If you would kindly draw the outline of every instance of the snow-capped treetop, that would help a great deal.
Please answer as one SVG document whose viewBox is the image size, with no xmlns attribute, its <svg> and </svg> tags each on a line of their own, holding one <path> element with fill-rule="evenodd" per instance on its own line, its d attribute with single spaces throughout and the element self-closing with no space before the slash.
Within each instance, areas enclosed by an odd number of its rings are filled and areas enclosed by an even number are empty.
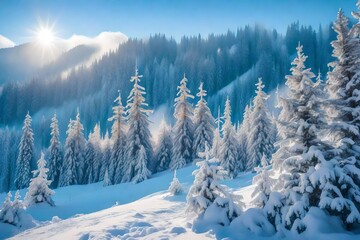
<svg viewBox="0 0 360 240">
<path fill-rule="evenodd" d="M 67 133 L 68 137 L 69 140 L 73 138 L 78 140 L 82 140 L 81 141 L 84 145 L 86 141 L 83 134 L 84 129 L 80 119 L 80 116 L 79 109 L 77 109 L 77 113 L 76 118 L 75 120 L 70 120 L 68 127 Z"/>
<path fill-rule="evenodd" d="M 226 129 L 231 129 L 235 130 L 232 124 L 231 117 L 231 109 L 230 100 L 228 96 L 225 105 L 224 114 L 223 118 L 224 122 L 222 128 L 223 135 L 224 133 L 224 131 L 228 130 Z"/>
<path fill-rule="evenodd" d="M 331 42 L 333 48 L 333 52 L 332 56 L 336 58 L 336 61 L 329 63 L 329 66 L 333 68 L 328 74 L 328 87 L 329 93 L 331 97 L 337 99 L 345 97 L 345 90 L 346 85 L 351 78 L 355 74 L 349 69 L 351 66 L 351 62 L 354 62 L 354 59 L 351 59 L 351 55 L 350 51 L 352 50 L 353 44 L 349 35 L 348 20 L 341 8 L 338 13 L 337 20 L 334 22 L 333 27 L 334 30 L 337 34 L 337 39 Z"/>
<path fill-rule="evenodd" d="M 51 119 L 52 121 L 50 126 L 51 128 L 51 136 L 50 145 L 53 146 L 58 146 L 60 143 L 60 135 L 58 126 L 58 122 L 57 117 L 55 112 L 54 115 L 52 119 Z"/>
<path fill-rule="evenodd" d="M 215 120 L 215 124 L 216 124 L 218 129 L 220 130 L 221 129 L 221 125 L 223 121 L 222 120 L 220 106 L 218 108 L 218 114 L 216 119 Z"/>
<path fill-rule="evenodd" d="M 122 137 L 121 136 L 125 131 L 125 116 L 124 118 L 125 113 L 124 106 L 123 108 L 121 97 L 120 90 L 118 90 L 119 94 L 117 98 L 113 101 L 118 104 L 112 108 L 113 112 L 113 116 L 108 119 L 108 121 L 112 121 L 113 123 L 111 131 L 111 137 L 113 142 L 115 142 L 118 138 Z"/>
<path fill-rule="evenodd" d="M 187 98 L 189 98 L 193 99 L 194 97 L 194 96 L 190 94 L 190 90 L 187 87 L 187 83 L 188 79 L 186 77 L 185 72 L 184 75 L 181 81 L 180 82 L 180 86 L 177 87 L 178 91 L 179 90 L 177 94 L 178 97 L 175 99 L 176 104 L 177 102 L 183 103 L 181 102 L 185 102 Z"/>
<path fill-rule="evenodd" d="M 46 167 L 46 161 L 44 157 L 44 153 L 42 152 L 41 151 L 41 156 L 39 160 L 37 161 L 37 165 L 38 169 L 33 171 L 34 176 L 38 176 L 40 178 L 47 179 L 47 175 L 48 169 Z M 49 180 L 48 182 L 50 182 Z"/>
<path fill-rule="evenodd" d="M 296 47 L 297 52 L 297 56 L 291 64 L 292 66 L 290 70 L 291 71 L 291 75 L 287 75 L 286 78 L 286 84 L 290 90 L 289 95 L 289 97 L 296 99 L 301 99 L 301 95 L 304 94 L 305 89 L 308 85 L 312 86 L 313 84 L 312 79 L 316 76 L 312 73 L 310 68 L 306 68 L 305 66 L 305 62 L 308 57 L 303 53 L 303 46 L 299 43 L 297 49 Z"/>
<path fill-rule="evenodd" d="M 91 141 L 92 141 L 98 144 L 100 143 L 101 137 L 100 125 L 99 124 L 95 124 L 94 130 L 93 131 L 91 135 Z"/>
<path fill-rule="evenodd" d="M 203 88 L 203 82 L 201 82 L 198 89 L 199 89 L 199 92 L 195 95 L 201 98 L 200 99 L 199 102 L 205 102 L 207 101 L 203 98 L 207 95 L 207 91 L 204 89 Z"/>
<path fill-rule="evenodd" d="M 140 81 L 143 76 L 138 74 L 138 70 L 136 67 L 135 71 L 135 75 L 131 77 L 130 81 L 134 83 L 132 90 L 130 92 L 129 96 L 127 100 L 127 106 L 128 110 L 127 111 L 129 115 L 128 118 L 130 117 L 132 110 L 133 112 L 136 108 L 137 109 L 142 113 L 148 116 L 148 114 L 152 113 L 152 110 L 145 109 L 144 107 L 147 107 L 148 105 L 145 101 L 145 97 L 142 95 L 146 95 L 145 88 L 139 85 Z"/>
</svg>

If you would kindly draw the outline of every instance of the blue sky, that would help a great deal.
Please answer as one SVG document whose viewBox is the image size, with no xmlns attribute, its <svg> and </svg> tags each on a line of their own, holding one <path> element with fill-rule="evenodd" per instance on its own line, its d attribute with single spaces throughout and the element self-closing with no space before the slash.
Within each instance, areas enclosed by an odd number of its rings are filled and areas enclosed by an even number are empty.
<svg viewBox="0 0 360 240">
<path fill-rule="evenodd" d="M 349 17 L 352 10 L 356 10 L 356 0 L 221 0 L 146 0 L 34 0 L 0 0 L 0 35 L 5 36 L 18 44 L 28 41 L 32 30 L 36 29 L 40 22 L 55 23 L 54 29 L 59 37 L 67 38 L 74 34 L 94 36 L 103 31 L 120 31 L 130 37 L 145 37 L 155 33 L 164 33 L 177 39 L 184 35 L 216 33 L 223 33 L 229 29 L 233 30 L 247 24 L 261 23 L 266 27 L 277 29 L 281 32 L 285 32 L 287 25 L 292 22 L 298 20 L 303 24 L 310 24 L 317 27 L 320 23 L 327 24 L 334 19 L 339 8 L 342 7 Z"/>
</svg>

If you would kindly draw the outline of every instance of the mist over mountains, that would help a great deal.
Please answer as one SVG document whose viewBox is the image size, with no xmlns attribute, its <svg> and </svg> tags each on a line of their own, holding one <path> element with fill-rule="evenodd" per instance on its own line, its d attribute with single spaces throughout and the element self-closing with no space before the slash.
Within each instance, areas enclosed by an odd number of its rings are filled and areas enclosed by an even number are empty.
<svg viewBox="0 0 360 240">
<path fill-rule="evenodd" d="M 122 43 L 126 41 L 127 37 L 123 34 L 119 32 L 103 32 L 94 37 L 89 37 L 78 35 L 74 35 L 68 39 L 55 38 L 53 43 L 49 46 L 44 47 L 39 43 L 35 41 L 13 47 L 8 41 L 7 46 L 4 39 L 4 48 L 0 49 L 0 70 L 2 73 L 0 76 L 0 84 L 12 82 L 24 82 L 36 78 L 40 78 L 47 81 L 55 78 L 58 76 L 66 77 L 66 74 L 73 69 L 84 65 L 89 66 L 96 60 L 100 58 L 106 53 L 117 48 Z"/>
</svg>

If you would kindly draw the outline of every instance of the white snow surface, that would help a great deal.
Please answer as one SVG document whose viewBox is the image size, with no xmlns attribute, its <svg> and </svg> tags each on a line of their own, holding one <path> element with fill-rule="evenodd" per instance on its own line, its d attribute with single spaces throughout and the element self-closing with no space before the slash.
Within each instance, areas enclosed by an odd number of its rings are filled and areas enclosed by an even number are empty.
<svg viewBox="0 0 360 240">
<path fill-rule="evenodd" d="M 296 239 L 300 236 L 291 236 L 289 232 L 282 236 L 271 234 L 273 230 L 265 228 L 263 232 L 256 223 L 263 220 L 255 213 L 261 210 L 251 209 L 232 222 L 227 228 L 216 224 L 210 224 L 200 219 L 195 222 L 193 216 L 186 212 L 186 195 L 195 177 L 191 174 L 197 166 L 191 165 L 177 171 L 177 176 L 184 189 L 184 193 L 173 197 L 168 191 L 169 184 L 174 176 L 171 170 L 156 174 L 149 179 L 137 184 L 127 183 L 104 187 L 102 183 L 78 186 L 70 186 L 57 189 L 53 199 L 57 207 L 52 207 L 47 204 L 39 204 L 30 207 L 27 211 L 36 221 L 36 227 L 23 231 L 11 225 L 0 223 L 0 239 L 11 237 L 15 239 L 79 239 L 83 240 L 88 239 L 190 239 L 273 239 L 287 238 Z M 341 232 L 341 229 L 333 227 L 334 222 L 326 223 L 326 216 L 315 212 L 308 217 L 307 221 L 314 221 L 319 218 L 322 222 L 317 222 L 312 228 L 305 232 L 301 239 L 327 239 L 356 239 L 357 235 Z M 248 209 L 251 200 L 251 194 L 254 188 L 251 184 L 253 173 L 245 173 L 239 175 L 236 179 L 221 181 L 237 194 L 241 194 Z M 4 199 L 7 194 L 0 194 L 0 199 Z M 20 194 L 25 196 L 25 189 Z"/>
</svg>

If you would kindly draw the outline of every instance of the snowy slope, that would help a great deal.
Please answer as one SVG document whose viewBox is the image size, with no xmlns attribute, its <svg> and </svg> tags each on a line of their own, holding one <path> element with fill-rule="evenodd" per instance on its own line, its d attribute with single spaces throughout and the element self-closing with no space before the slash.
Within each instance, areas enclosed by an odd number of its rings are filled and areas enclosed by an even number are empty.
<svg viewBox="0 0 360 240">
<path fill-rule="evenodd" d="M 57 206 L 39 205 L 26 210 L 40 223 L 38 227 L 29 230 L 14 237 L 16 239 L 57 239 L 65 237 L 69 239 L 87 239 L 91 236 L 96 236 L 100 239 L 113 236 L 121 235 L 125 238 L 130 235 L 134 237 L 148 235 L 147 239 L 159 239 L 163 235 L 172 239 L 180 233 L 186 232 L 178 237 L 186 236 L 194 239 L 195 234 L 191 229 L 192 220 L 186 217 L 185 211 L 186 193 L 193 181 L 192 171 L 197 167 L 189 166 L 183 169 L 178 170 L 178 178 L 185 188 L 185 193 L 175 197 L 169 196 L 167 190 L 172 179 L 172 172 L 168 171 L 154 175 L 151 179 L 138 184 L 128 183 L 105 187 L 100 183 L 81 186 L 71 186 L 57 189 L 54 199 Z M 232 181 L 227 181 L 226 184 L 232 188 L 237 189 L 250 184 L 252 175 L 247 174 Z M 16 229 L 0 223 L 0 238 L 8 237 L 16 233 Z M 247 200 L 250 193 L 248 187 L 239 192 L 244 192 L 244 196 Z M 58 222 L 52 223 L 53 216 L 57 216 L 62 219 L 67 219 Z M 200 238 L 208 236 L 214 238 L 212 234 L 203 233 Z M 0 199 L 4 198 L 6 194 L 1 194 Z M 25 191 L 21 191 L 21 195 L 25 196 Z"/>
<path fill-rule="evenodd" d="M 273 230 L 265 232 L 261 230 L 261 220 L 256 213 L 261 210 L 250 209 L 233 221 L 231 225 L 227 227 L 201 222 L 194 224 L 194 218 L 186 211 L 186 194 L 194 179 L 191 173 L 197 168 L 194 165 L 178 170 L 177 175 L 180 182 L 185 187 L 185 193 L 178 196 L 170 196 L 167 190 L 173 176 L 171 171 L 156 174 L 150 179 L 138 184 L 127 183 L 107 187 L 103 187 L 101 183 L 81 186 L 73 186 L 57 189 L 54 199 L 57 205 L 55 208 L 47 205 L 38 205 L 26 210 L 35 218 L 37 226 L 22 232 L 10 225 L 0 223 L 0 239 L 13 236 L 13 239 L 82 239 L 166 239 L 245 239 L 315 239 L 319 240 L 346 239 L 360 239 L 360 230 L 350 233 L 343 230 L 338 222 L 317 209 L 311 209 L 304 221 L 308 222 L 308 230 L 300 236 L 289 232 L 283 232 L 273 235 Z M 221 181 L 231 188 L 235 193 L 243 196 L 246 208 L 250 208 L 251 194 L 254 188 L 251 184 L 253 173 L 245 173 L 233 180 Z M 6 194 L 1 194 L 0 199 L 4 198 Z M 26 193 L 22 191 L 22 197 Z"/>
</svg>

